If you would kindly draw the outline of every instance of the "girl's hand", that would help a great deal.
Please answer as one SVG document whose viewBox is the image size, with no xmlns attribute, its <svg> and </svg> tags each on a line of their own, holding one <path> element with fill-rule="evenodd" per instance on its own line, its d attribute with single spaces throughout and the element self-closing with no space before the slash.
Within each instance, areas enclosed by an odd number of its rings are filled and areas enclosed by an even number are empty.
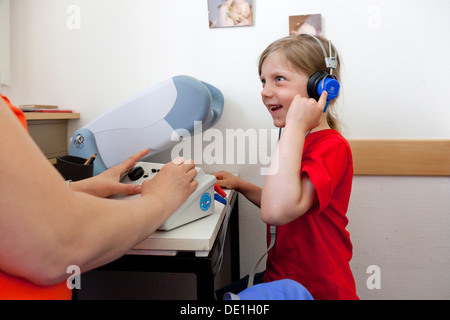
<svg viewBox="0 0 450 320">
<path fill-rule="evenodd" d="M 222 187 L 239 192 L 247 198 L 247 199 L 258 207 L 260 207 L 261 203 L 261 193 L 262 191 L 260 187 L 240 178 L 237 176 L 226 171 L 221 171 L 212 174 L 217 178 L 217 184 Z"/>
<path fill-rule="evenodd" d="M 327 93 L 325 90 L 320 97 L 319 101 L 309 98 L 303 97 L 298 94 L 295 96 L 288 111 L 286 118 L 286 125 L 291 124 L 301 125 L 305 131 L 305 132 L 314 128 L 320 125 L 320 120 L 327 101 Z"/>
<path fill-rule="evenodd" d="M 238 189 L 239 187 L 240 178 L 228 172 L 224 171 L 220 171 L 212 174 L 213 175 L 217 178 L 217 184 L 221 187 L 223 187 L 229 189 Z"/>
</svg>

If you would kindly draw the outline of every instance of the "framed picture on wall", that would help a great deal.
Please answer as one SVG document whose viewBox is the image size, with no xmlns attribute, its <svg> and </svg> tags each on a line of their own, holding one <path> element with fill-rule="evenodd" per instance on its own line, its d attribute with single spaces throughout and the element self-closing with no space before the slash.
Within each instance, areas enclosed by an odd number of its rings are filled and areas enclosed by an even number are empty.
<svg viewBox="0 0 450 320">
<path fill-rule="evenodd" d="M 305 15 L 289 16 L 289 35 L 298 34 L 303 34 L 305 33 L 315 35 L 322 35 L 322 19 L 321 14 L 308 14 L 310 15 Z"/>
<path fill-rule="evenodd" d="M 209 20 L 209 27 L 212 28 L 236 27 L 249 26 L 253 26 L 253 11 L 252 13 L 253 0 L 208 0 Z"/>
</svg>

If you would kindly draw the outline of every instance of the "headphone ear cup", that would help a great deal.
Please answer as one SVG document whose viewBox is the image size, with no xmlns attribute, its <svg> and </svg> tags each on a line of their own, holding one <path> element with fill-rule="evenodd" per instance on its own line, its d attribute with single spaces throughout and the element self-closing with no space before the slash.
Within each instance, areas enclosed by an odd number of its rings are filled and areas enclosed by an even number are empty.
<svg viewBox="0 0 450 320">
<path fill-rule="evenodd" d="M 307 90 L 309 97 L 314 99 L 317 101 L 319 100 L 320 96 L 318 92 L 318 87 L 323 78 L 327 77 L 328 73 L 324 71 L 319 71 L 315 73 L 310 77 L 310 78 L 307 85 Z"/>
</svg>

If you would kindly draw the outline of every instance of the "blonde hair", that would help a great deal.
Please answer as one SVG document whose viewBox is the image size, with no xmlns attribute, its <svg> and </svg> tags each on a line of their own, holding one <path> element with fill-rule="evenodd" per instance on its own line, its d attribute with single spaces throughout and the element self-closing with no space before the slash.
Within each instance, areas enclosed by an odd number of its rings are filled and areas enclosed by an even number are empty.
<svg viewBox="0 0 450 320">
<path fill-rule="evenodd" d="M 329 73 L 329 69 L 326 65 L 323 50 L 318 42 L 311 36 L 304 34 L 288 36 L 275 41 L 266 48 L 260 56 L 258 70 L 260 76 L 261 74 L 262 64 L 269 54 L 276 51 L 281 52 L 292 67 L 302 72 L 310 77 L 315 73 L 319 71 L 324 71 Z M 330 101 L 327 114 L 327 124 L 333 129 L 340 131 L 341 126 L 334 107 L 336 99 Z M 337 68 L 333 70 L 333 74 L 339 82 L 342 90 L 342 85 L 340 73 L 340 59 L 333 45 L 332 51 L 334 56 L 336 52 L 338 63 Z M 321 41 L 326 51 L 328 56 L 330 56 L 329 49 L 329 42 L 324 36 L 314 36 Z"/>
</svg>

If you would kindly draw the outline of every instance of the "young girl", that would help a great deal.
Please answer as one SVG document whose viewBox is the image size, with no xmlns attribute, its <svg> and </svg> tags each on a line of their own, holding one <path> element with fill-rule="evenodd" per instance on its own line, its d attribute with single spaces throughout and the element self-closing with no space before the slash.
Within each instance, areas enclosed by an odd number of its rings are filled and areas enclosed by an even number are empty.
<svg viewBox="0 0 450 320">
<path fill-rule="evenodd" d="M 270 172 L 266 177 L 263 189 L 226 172 L 219 172 L 215 174 L 220 185 L 237 190 L 260 208 L 263 221 L 268 224 L 268 236 L 270 225 L 276 226 L 276 241 L 274 247 L 269 251 L 264 279 L 264 283 L 287 278 L 296 281 L 305 286 L 315 299 L 357 299 L 354 280 L 349 265 L 352 254 L 352 246 L 349 234 L 346 230 L 348 220 L 346 216 L 351 190 L 353 171 L 351 150 L 347 142 L 338 131 L 339 127 L 334 111 L 334 100 L 330 101 L 324 113 L 327 100 L 327 91 L 323 93 L 317 101 L 309 97 L 307 87 L 308 79 L 318 71 L 329 72 L 323 50 L 318 41 L 322 43 L 328 57 L 331 56 L 329 42 L 322 37 L 315 38 L 308 35 L 296 35 L 283 38 L 274 42 L 262 53 L 259 63 L 259 72 L 263 88 L 261 95 L 264 104 L 273 118 L 275 126 L 284 128 L 277 149 L 272 160 Z M 339 80 L 339 58 L 336 57 L 338 63 L 332 74 Z"/>
</svg>

